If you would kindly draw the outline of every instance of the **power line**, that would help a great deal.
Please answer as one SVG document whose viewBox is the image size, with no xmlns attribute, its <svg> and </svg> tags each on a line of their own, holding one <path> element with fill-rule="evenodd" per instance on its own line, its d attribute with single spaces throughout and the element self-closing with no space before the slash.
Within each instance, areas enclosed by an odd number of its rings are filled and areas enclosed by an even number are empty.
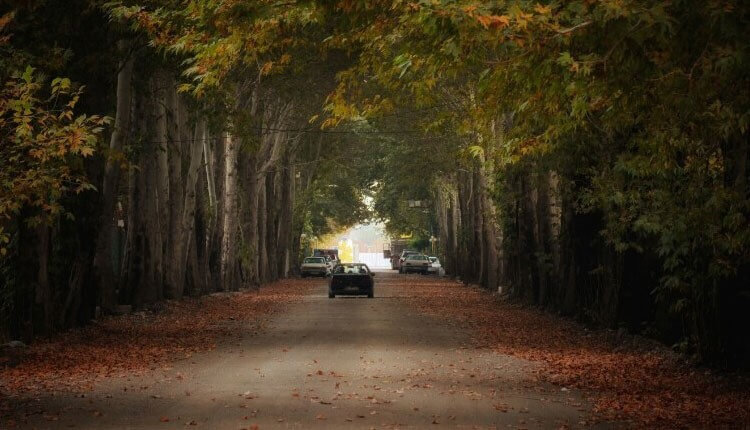
<svg viewBox="0 0 750 430">
<path fill-rule="evenodd" d="M 341 130 L 331 131 L 308 129 L 292 129 L 270 128 L 258 128 L 255 130 L 262 130 L 272 132 L 295 132 L 313 134 L 351 135 L 361 135 L 374 136 L 381 135 L 390 136 L 402 134 L 406 135 L 425 134 L 423 130 L 403 130 L 381 131 L 345 131 Z M 172 139 L 164 141 L 145 141 L 144 143 L 160 144 L 181 143 L 190 143 L 204 140 L 202 139 Z M 434 135 L 417 138 L 425 140 L 454 137 L 450 135 Z M 215 141 L 223 138 L 218 136 L 209 138 L 206 140 Z"/>
<path fill-rule="evenodd" d="M 265 127 L 244 127 L 247 129 L 258 131 L 263 135 L 270 133 L 287 132 L 314 134 L 349 135 L 349 134 L 362 135 L 394 135 L 403 134 L 410 135 L 427 133 L 422 130 L 323 130 L 308 128 L 287 128 Z M 448 106 L 455 106 L 454 102 L 447 102 L 429 107 L 391 113 L 392 114 L 385 114 L 370 118 L 362 118 L 349 120 L 349 122 L 362 122 L 375 121 L 382 118 L 400 116 L 408 114 L 428 111 Z M 150 141 L 147 143 L 175 143 L 179 142 L 184 143 L 197 141 L 202 139 L 176 139 L 167 141 Z M 214 137 L 213 139 L 218 139 L 221 137 Z"/>
</svg>

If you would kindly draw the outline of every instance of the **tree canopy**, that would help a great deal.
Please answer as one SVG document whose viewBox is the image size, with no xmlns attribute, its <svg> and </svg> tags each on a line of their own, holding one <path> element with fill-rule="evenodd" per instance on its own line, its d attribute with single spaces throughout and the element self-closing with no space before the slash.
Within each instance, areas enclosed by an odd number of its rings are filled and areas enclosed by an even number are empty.
<svg viewBox="0 0 750 430">
<path fill-rule="evenodd" d="M 624 322 L 711 359 L 734 360 L 747 353 L 747 334 L 738 333 L 750 301 L 750 187 L 748 183 L 748 124 L 750 120 L 749 7 L 741 1 L 574 0 L 570 1 L 368 0 L 315 1 L 235 0 L 79 1 L 76 7 L 94 11 L 109 40 L 127 41 L 126 50 L 96 45 L 97 52 L 117 52 L 117 58 L 137 58 L 134 82 L 141 86 L 130 112 L 155 112 L 130 124 L 125 146 L 119 149 L 115 138 L 97 162 L 110 162 L 116 151 L 164 184 L 162 194 L 179 189 L 179 208 L 207 208 L 200 216 L 173 214 L 171 240 L 185 227 L 198 239 L 186 238 L 184 249 L 206 248 L 208 266 L 218 260 L 222 278 L 253 283 L 288 274 L 291 260 L 301 252 L 300 238 L 371 219 L 385 220 L 389 233 L 438 238 L 449 273 L 491 289 L 507 284 L 517 298 L 610 326 Z M 101 187 L 94 161 L 87 163 L 108 117 L 123 117 L 124 112 L 91 104 L 83 111 L 74 101 L 114 81 L 114 63 L 107 78 L 80 78 L 85 88 L 64 78 L 43 79 L 77 69 L 61 55 L 61 65 L 42 64 L 37 51 L 54 43 L 29 47 L 22 30 L 36 25 L 23 7 L 0 20 L 0 49 L 9 54 L 0 69 L 5 85 L 0 110 L 3 141 L 14 132 L 13 145 L 3 147 L 3 194 L 0 206 L 0 240 L 8 241 L 19 228 L 10 220 L 31 219 L 30 206 L 57 215 L 61 193 Z M 193 183 L 182 189 L 192 164 L 177 151 L 151 152 L 158 162 L 147 169 L 149 143 L 167 141 L 176 146 L 208 138 L 214 139 L 196 150 L 195 164 L 217 165 L 194 178 L 207 195 L 192 196 Z M 409 206 L 408 200 L 429 202 L 425 212 Z M 100 215 L 103 227 L 115 212 L 110 208 Z M 120 177 L 105 175 L 102 186 L 115 179 L 122 194 Z M 30 64 L 51 75 L 22 71 Z M 25 112 L 35 112 L 35 123 L 24 122 Z M 43 135 L 58 142 L 40 148 Z M 134 205 L 140 195 L 131 193 L 126 203 Z M 287 251 L 271 249 L 281 242 Z M 185 281 L 182 272 L 171 283 Z M 62 113 L 54 106 L 68 102 Z M 6 154 L 24 154 L 19 161 Z"/>
</svg>

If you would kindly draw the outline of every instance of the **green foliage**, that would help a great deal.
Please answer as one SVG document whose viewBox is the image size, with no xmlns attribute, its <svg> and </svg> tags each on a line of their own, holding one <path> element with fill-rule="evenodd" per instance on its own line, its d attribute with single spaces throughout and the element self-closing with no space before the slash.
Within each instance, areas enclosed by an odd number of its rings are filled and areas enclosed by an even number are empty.
<svg viewBox="0 0 750 430">
<path fill-rule="evenodd" d="M 352 182 L 352 166 L 344 166 L 340 165 L 336 168 L 324 173 L 310 190 L 310 203 L 307 209 L 307 221 L 310 226 L 311 233 L 316 236 L 320 236 L 346 228 L 367 220 L 369 213 L 362 198 L 362 189 Z"/>
<path fill-rule="evenodd" d="M 419 237 L 409 240 L 409 248 L 417 250 L 421 252 L 424 252 L 430 248 L 431 244 L 429 237 Z"/>
<path fill-rule="evenodd" d="M 200 97 L 217 90 L 233 105 L 241 105 L 239 85 L 255 78 L 280 83 L 306 69 L 317 58 L 346 57 L 345 66 L 335 72 L 337 86 L 327 94 L 323 112 L 309 111 L 316 128 L 350 133 L 364 143 L 339 146 L 328 153 L 298 206 L 296 220 L 307 231 L 324 234 L 335 222 L 344 226 L 366 217 L 360 193 L 373 191 L 373 208 L 392 234 L 430 232 L 432 214 L 408 208 L 407 200 L 429 200 L 437 178 L 451 178 L 461 171 L 497 172 L 491 185 L 502 226 L 513 225 L 513 203 L 525 198 L 513 182 L 520 176 L 555 171 L 566 185 L 565 197 L 579 215 L 596 214 L 602 221 L 600 236 L 614 253 L 647 252 L 659 259 L 661 282 L 654 286 L 654 296 L 693 325 L 689 328 L 705 354 L 721 354 L 711 347 L 722 310 L 719 304 L 745 293 L 750 254 L 748 131 L 750 120 L 749 5 L 739 0 L 654 2 L 645 0 L 540 2 L 528 0 L 506 2 L 434 1 L 245 2 L 128 0 L 107 3 L 109 12 L 147 35 L 152 46 L 185 57 L 186 90 Z M 509 231 L 505 241 L 523 240 Z"/>
<path fill-rule="evenodd" d="M 82 171 L 81 160 L 92 155 L 108 118 L 97 116 L 75 115 L 74 110 L 82 92 L 82 88 L 74 89 L 69 79 L 56 78 L 46 87 L 30 66 L 22 73 L 15 74 L 5 82 L 0 93 L 0 139 L 3 143 L 0 152 L 0 223 L 6 223 L 19 214 L 22 209 L 27 208 L 34 214 L 25 220 L 32 224 L 53 219 L 63 214 L 71 216 L 61 204 L 62 197 L 69 193 L 79 193 L 93 188 Z M 9 237 L 0 224 L 0 253 L 5 254 Z M 42 98 L 44 90 L 49 92 L 47 98 Z"/>
<path fill-rule="evenodd" d="M 358 63 L 342 77 L 333 102 L 349 106 L 331 108 L 334 114 L 351 116 L 383 106 L 381 94 L 390 94 L 401 104 L 424 106 L 450 100 L 454 117 L 442 123 L 468 143 L 460 145 L 457 160 L 465 153 L 496 167 L 540 165 L 551 168 L 579 184 L 577 211 L 602 213 L 605 221 L 603 236 L 617 251 L 642 250 L 656 244 L 663 271 L 662 283 L 655 287 L 656 298 L 673 301 L 672 309 L 696 324 L 691 328 L 701 343 L 711 343 L 711 335 L 697 323 L 702 319 L 719 318 L 717 285 L 725 285 L 729 295 L 737 278 L 750 264 L 750 208 L 748 200 L 747 125 L 750 108 L 749 43 L 746 36 L 750 10 L 744 2 L 649 2 L 634 0 L 619 2 L 573 1 L 543 5 L 529 1 L 477 4 L 473 2 L 425 2 L 393 6 L 389 12 L 367 14 L 370 19 L 356 29 L 354 41 L 363 52 Z M 497 125 L 511 114 L 512 125 L 498 133 Z M 506 210 L 502 217 L 514 216 Z"/>
</svg>

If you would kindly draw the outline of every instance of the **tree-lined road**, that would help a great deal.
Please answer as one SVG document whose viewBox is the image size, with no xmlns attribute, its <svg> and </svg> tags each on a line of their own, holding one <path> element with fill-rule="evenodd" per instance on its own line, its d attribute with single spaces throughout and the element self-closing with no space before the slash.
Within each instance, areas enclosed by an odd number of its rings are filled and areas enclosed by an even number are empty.
<svg viewBox="0 0 750 430">
<path fill-rule="evenodd" d="M 406 302 L 410 293 L 404 279 L 425 281 L 424 277 L 381 272 L 376 275 L 376 298 L 327 298 L 325 280 L 309 280 L 317 286 L 300 302 L 273 316 L 260 334 L 252 335 L 250 326 L 241 340 L 226 341 L 215 350 L 175 363 L 169 371 L 155 370 L 139 377 L 108 379 L 83 397 L 73 394 L 40 399 L 38 411 L 22 428 L 132 429 L 201 428 L 221 429 L 284 428 L 507 428 L 577 428 L 589 413 L 579 394 L 537 381 L 533 375 L 534 363 L 473 347 L 468 333 L 452 325 L 450 321 L 419 314 Z"/>
</svg>

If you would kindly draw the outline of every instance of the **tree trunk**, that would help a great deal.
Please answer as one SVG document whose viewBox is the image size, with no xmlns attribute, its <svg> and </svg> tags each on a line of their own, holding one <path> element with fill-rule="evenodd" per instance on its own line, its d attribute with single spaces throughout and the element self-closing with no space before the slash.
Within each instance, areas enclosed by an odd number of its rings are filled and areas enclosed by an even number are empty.
<svg viewBox="0 0 750 430">
<path fill-rule="evenodd" d="M 243 176 L 244 182 L 248 193 L 247 197 L 248 207 L 243 210 L 246 220 L 244 229 L 246 233 L 247 250 L 249 254 L 248 271 L 248 282 L 252 285 L 257 286 L 260 284 L 259 271 L 258 222 L 259 198 L 258 181 L 258 177 L 255 169 L 256 163 L 255 155 L 250 155 L 245 160 L 243 166 L 246 170 Z"/>
<path fill-rule="evenodd" d="M 237 245 L 236 241 L 238 228 L 237 221 L 238 216 L 237 205 L 238 186 L 237 165 L 239 150 L 239 142 L 233 138 L 231 134 L 227 133 L 224 139 L 225 144 L 224 151 L 224 182 L 223 199 L 224 203 L 222 227 L 221 274 L 220 273 L 223 290 L 228 291 L 236 289 L 236 285 L 234 277 L 237 260 Z"/>
<path fill-rule="evenodd" d="M 164 73 L 162 70 L 153 81 L 154 89 L 153 93 L 156 99 L 155 104 L 155 135 L 156 143 L 154 179 L 152 185 L 156 187 L 157 219 L 154 225 L 158 224 L 157 236 L 162 248 L 162 256 L 158 260 L 162 278 L 166 279 L 163 262 L 169 262 L 169 235 L 170 207 L 171 202 L 169 184 L 169 164 L 168 153 L 169 141 L 167 99 L 168 85 L 164 78 Z M 160 288 L 163 289 L 163 281 Z"/>
<path fill-rule="evenodd" d="M 485 282 L 485 270 L 486 252 L 484 242 L 483 226 L 484 222 L 482 202 L 482 195 L 483 191 L 480 186 L 479 181 L 479 173 L 476 171 L 469 177 L 472 182 L 473 189 L 471 201 L 472 209 L 472 213 L 474 217 L 473 234 L 473 240 L 474 248 L 472 251 L 474 265 L 473 268 L 473 279 L 475 283 L 484 286 Z"/>
<path fill-rule="evenodd" d="M 278 242 L 280 247 L 279 258 L 279 277 L 288 277 L 290 262 L 290 256 L 292 245 L 292 237 L 291 232 L 293 217 L 293 203 L 294 169 L 290 159 L 290 161 L 282 172 L 282 181 L 281 186 L 282 190 L 281 203 L 281 212 L 279 217 Z"/>
<path fill-rule="evenodd" d="M 168 221 L 167 208 L 162 195 L 168 188 L 168 176 L 164 174 L 167 162 L 162 145 L 158 143 L 144 148 L 140 155 L 137 186 L 139 198 L 136 226 L 130 226 L 137 229 L 136 248 L 133 256 L 139 259 L 140 272 L 138 278 L 132 280 L 133 296 L 134 304 L 140 305 L 154 302 L 163 299 L 164 267 L 164 232 L 166 227 L 163 222 Z M 152 112 L 151 118 L 155 126 L 157 142 L 165 141 L 166 127 L 163 104 L 157 99 L 143 104 Z"/>
<path fill-rule="evenodd" d="M 88 256 L 83 256 L 79 255 L 75 260 L 70 271 L 70 276 L 68 282 L 68 291 L 65 297 L 63 307 L 58 316 L 58 326 L 62 328 L 70 328 L 75 324 L 81 303 L 81 296 L 84 284 L 89 273 Z"/>
<path fill-rule="evenodd" d="M 494 205 L 490 196 L 488 178 L 492 178 L 492 172 L 483 167 L 480 172 L 479 176 L 483 213 L 482 212 L 483 220 L 484 254 L 485 255 L 483 284 L 488 290 L 493 291 L 497 290 L 498 282 L 498 263 L 497 240 L 497 230 L 495 218 L 496 212 Z"/>
<path fill-rule="evenodd" d="M 176 85 L 172 73 L 164 73 L 164 88 L 168 130 L 168 137 L 166 145 L 169 165 L 168 175 L 169 179 L 169 233 L 166 245 L 166 273 L 165 298 L 177 299 L 181 297 L 184 289 L 185 273 L 184 263 L 189 239 L 184 235 L 183 220 L 183 211 L 185 196 L 182 171 L 184 157 L 193 153 L 184 154 L 184 149 L 194 147 L 196 142 L 184 143 L 181 134 L 181 126 L 183 120 L 180 116 L 181 110 L 180 106 L 181 102 L 176 91 Z"/>
<path fill-rule="evenodd" d="M 449 231 L 451 255 L 448 260 L 448 271 L 454 276 L 458 275 L 458 268 L 460 251 L 459 246 L 459 237 L 460 213 L 458 199 L 458 190 L 456 189 L 451 191 L 450 199 L 449 220 L 448 224 Z"/>
<path fill-rule="evenodd" d="M 184 185 L 185 189 L 184 206 L 179 220 L 180 226 L 180 236 L 187 248 L 181 251 L 180 258 L 180 264 L 185 274 L 188 275 L 188 261 L 192 261 L 192 267 L 195 271 L 197 263 L 197 256 L 195 232 L 196 215 L 195 211 L 196 199 L 196 187 L 197 181 L 201 168 L 201 162 L 202 154 L 207 136 L 206 124 L 205 120 L 200 120 L 195 128 L 195 135 L 190 144 L 188 167 Z M 201 284 L 196 278 L 194 273 L 192 273 L 193 281 L 193 287 Z"/>
<path fill-rule="evenodd" d="M 258 181 L 258 206 L 257 210 L 258 216 L 257 224 L 258 228 L 257 245 L 259 272 L 259 278 L 261 284 L 269 282 L 268 263 L 268 256 L 266 244 L 267 228 L 267 215 L 266 200 L 267 196 L 266 187 L 266 179 L 264 174 Z"/>
<path fill-rule="evenodd" d="M 102 188 L 101 213 L 99 222 L 98 235 L 93 263 L 96 273 L 96 281 L 100 287 L 100 294 L 99 303 L 103 310 L 112 311 L 117 304 L 116 279 L 111 256 L 112 248 L 112 232 L 115 222 L 114 217 L 117 198 L 117 190 L 122 162 L 117 156 L 121 153 L 130 125 L 133 67 L 134 60 L 131 54 L 126 59 L 121 62 L 117 78 L 116 107 L 114 129 L 110 138 L 109 153 L 106 162 Z M 121 51 L 126 51 L 129 44 L 121 40 L 118 45 Z"/>
<path fill-rule="evenodd" d="M 460 262 L 458 265 L 458 272 L 464 283 L 469 283 L 473 281 L 475 274 L 471 258 L 475 256 L 474 237 L 474 216 L 471 203 L 472 197 L 472 182 L 468 172 L 459 172 L 458 188 L 459 190 L 458 197 L 460 209 L 459 209 L 461 220 L 460 227 L 460 254 Z"/>
<path fill-rule="evenodd" d="M 49 336 L 53 331 L 53 322 L 54 320 L 52 302 L 52 293 L 49 276 L 50 231 L 49 227 L 43 223 L 36 228 L 35 233 L 36 238 L 37 268 L 34 293 L 34 335 Z"/>
<path fill-rule="evenodd" d="M 223 291 L 223 285 L 221 277 L 221 264 L 223 237 L 224 230 L 222 223 L 225 207 L 224 193 L 225 161 L 225 139 L 221 138 L 217 138 L 214 143 L 214 149 L 212 158 L 215 168 L 213 172 L 214 176 L 213 183 L 215 188 L 217 200 L 216 205 L 210 213 L 210 231 L 211 237 L 208 243 L 208 258 L 209 272 L 211 277 L 210 286 L 212 291 Z"/>
<path fill-rule="evenodd" d="M 269 281 L 275 281 L 278 277 L 277 249 L 278 245 L 277 241 L 278 233 L 278 183 L 279 176 L 277 171 L 269 174 L 266 181 L 267 186 L 266 189 L 267 194 L 266 197 L 267 224 L 266 231 L 266 245 L 268 264 Z"/>
</svg>

